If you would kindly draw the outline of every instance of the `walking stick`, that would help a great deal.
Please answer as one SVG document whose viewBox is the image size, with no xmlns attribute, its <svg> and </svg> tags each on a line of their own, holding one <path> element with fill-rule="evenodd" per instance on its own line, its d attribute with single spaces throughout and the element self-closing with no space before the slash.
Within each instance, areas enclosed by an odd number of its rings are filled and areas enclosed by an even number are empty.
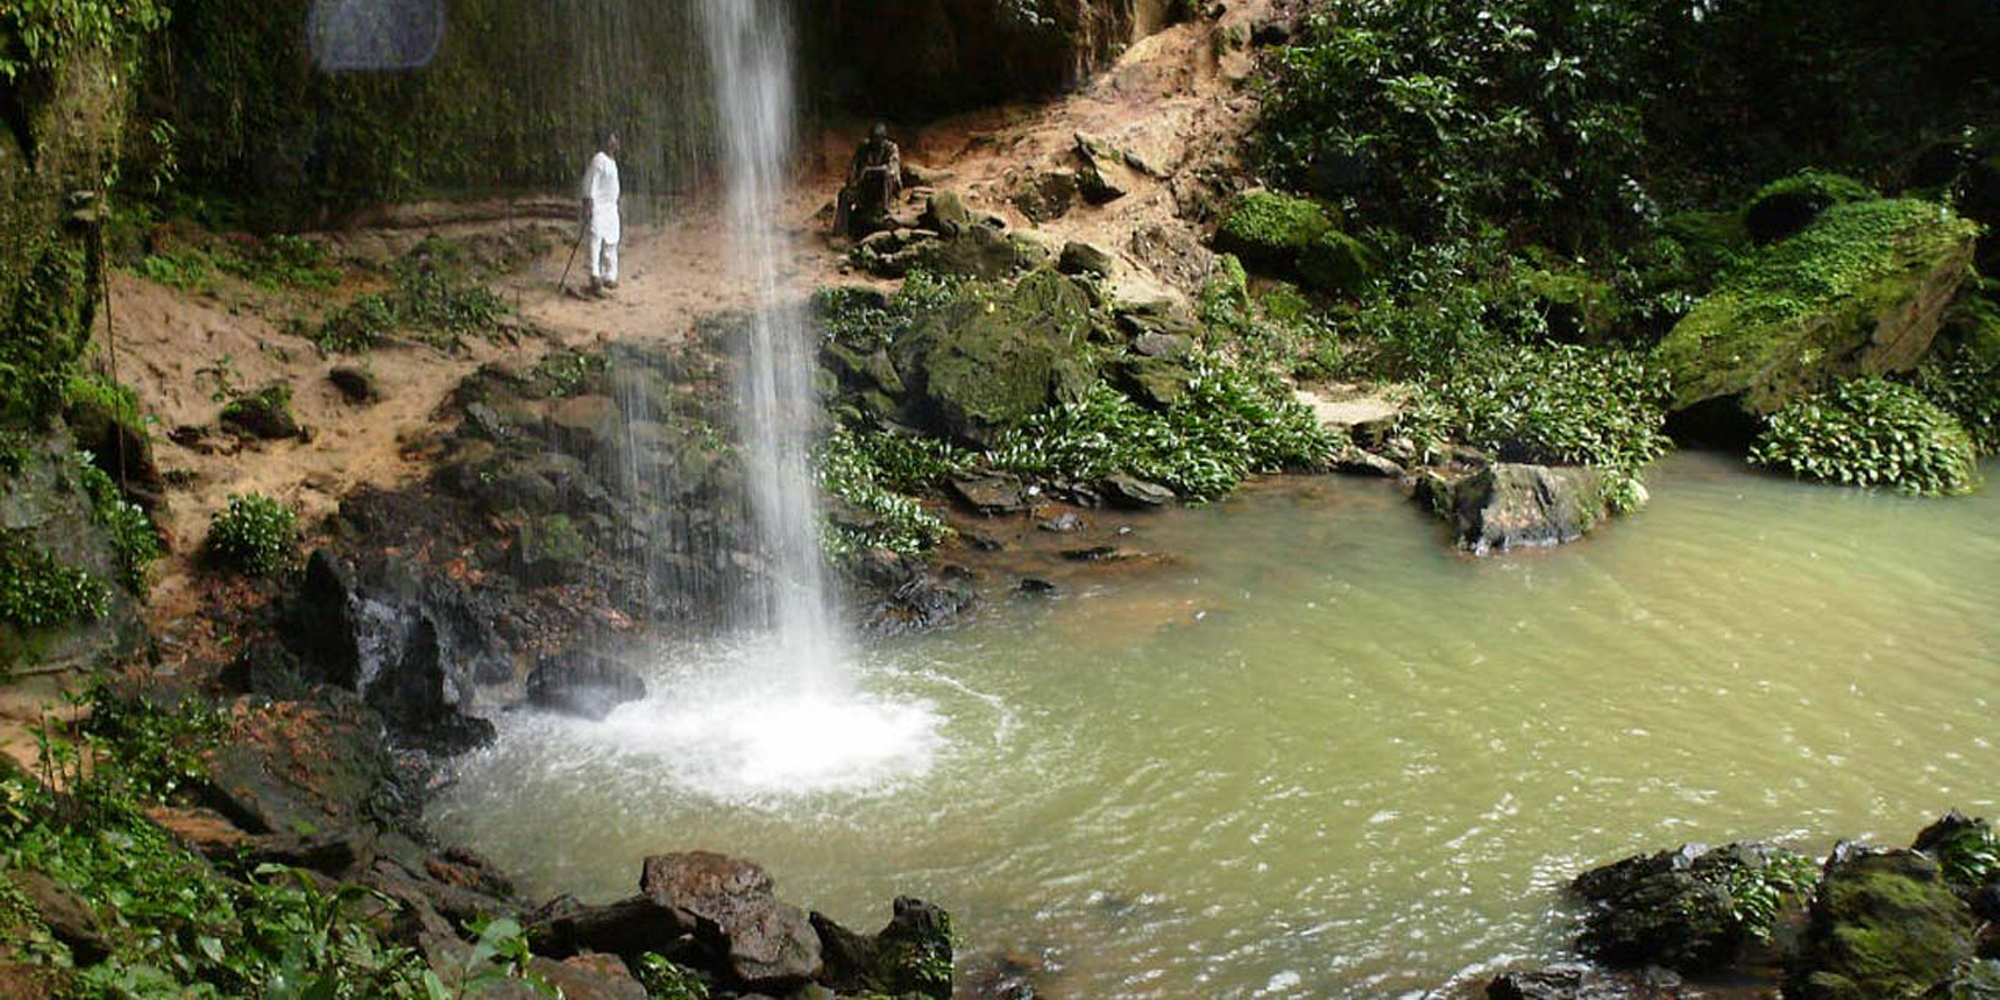
<svg viewBox="0 0 2000 1000">
<path fill-rule="evenodd" d="M 580 227 L 578 237 L 559 283 L 559 291 L 567 295 L 567 278 L 573 265 L 576 256 L 587 236 L 589 231 L 587 226 Z"/>
</svg>

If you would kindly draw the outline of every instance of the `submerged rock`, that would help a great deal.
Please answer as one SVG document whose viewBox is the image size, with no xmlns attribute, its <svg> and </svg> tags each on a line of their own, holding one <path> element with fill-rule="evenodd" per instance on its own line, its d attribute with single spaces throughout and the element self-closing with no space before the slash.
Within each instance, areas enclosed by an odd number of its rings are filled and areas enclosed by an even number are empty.
<svg viewBox="0 0 2000 1000">
<path fill-rule="evenodd" d="M 530 703 L 542 708 L 600 721 L 620 704 L 646 698 L 646 684 L 622 664 L 606 656 L 584 649 L 573 649 L 566 652 L 542 656 L 527 678 L 527 695 Z"/>
<path fill-rule="evenodd" d="M 1464 477 L 1447 487 L 1446 517 L 1453 522 L 1459 546 L 1478 556 L 1520 548 L 1548 547 L 1580 540 L 1610 514 L 1607 473 L 1587 467 L 1559 467 L 1498 463 Z"/>
</svg>

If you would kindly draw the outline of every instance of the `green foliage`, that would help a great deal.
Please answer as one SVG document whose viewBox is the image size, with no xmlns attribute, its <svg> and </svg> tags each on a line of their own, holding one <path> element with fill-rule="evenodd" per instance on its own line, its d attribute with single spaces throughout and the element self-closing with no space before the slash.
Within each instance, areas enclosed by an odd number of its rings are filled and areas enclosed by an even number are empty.
<svg viewBox="0 0 2000 1000">
<path fill-rule="evenodd" d="M 92 689 L 87 700 L 90 712 L 83 729 L 99 752 L 108 756 L 111 767 L 105 769 L 106 778 L 119 781 L 121 792 L 144 802 L 166 801 L 182 788 L 205 777 L 203 754 L 221 744 L 229 730 L 227 716 L 205 701 L 192 695 L 167 705 L 143 698 L 123 698 L 101 685 Z"/>
<path fill-rule="evenodd" d="M 1330 457 L 1334 445 L 1308 409 L 1289 398 L 1271 392 L 1248 373 L 1210 358 L 1201 360 L 1184 396 L 1164 412 L 1146 409 L 1100 381 L 1080 401 L 1054 407 L 1003 433 L 983 458 L 991 468 L 1031 477 L 1087 482 L 1124 472 L 1170 487 L 1184 498 L 1198 500 L 1222 496 L 1252 473 L 1321 468 Z"/>
<path fill-rule="evenodd" d="M 535 365 L 530 374 L 531 379 L 544 388 L 544 395 L 551 398 L 567 398 L 579 394 L 597 376 L 603 373 L 607 362 L 603 354 L 589 354 L 572 351 L 553 351 L 546 355 Z"/>
<path fill-rule="evenodd" d="M 213 518 L 205 544 L 206 554 L 214 564 L 252 575 L 269 576 L 290 564 L 295 559 L 298 540 L 297 516 L 292 510 L 274 499 L 258 494 L 231 495 L 227 507 Z"/>
<path fill-rule="evenodd" d="M 891 343 L 921 316 L 959 296 L 977 290 L 962 278 L 937 275 L 918 269 L 908 275 L 896 294 L 883 301 L 879 294 L 869 289 L 853 287 L 822 287 L 815 290 L 810 304 L 811 316 L 817 322 L 822 344 L 837 343 L 860 350 L 871 350 Z"/>
<path fill-rule="evenodd" d="M 104 587 L 85 570 L 67 565 L 48 552 L 35 550 L 6 537 L 0 537 L 0 622 L 28 628 L 49 628 L 99 616 L 107 609 L 108 594 Z"/>
<path fill-rule="evenodd" d="M 83 254 L 72 247 L 51 244 L 30 265 L 16 291 L 10 315 L 0 316 L 0 422 L 19 422 L 40 426 L 62 409 L 69 372 L 90 338 L 86 318 L 96 289 L 90 284 Z"/>
<path fill-rule="evenodd" d="M 1672 447 L 1664 432 L 1666 408 L 1672 397 L 1664 376 L 1634 353 L 1561 345 L 1496 350 L 1423 385 L 1401 418 L 1400 427 L 1428 457 L 1440 454 L 1445 443 L 1454 441 L 1472 445 L 1509 460 L 1546 464 L 1578 464 L 1599 467 L 1623 479 L 1612 490 L 1613 505 L 1628 509 L 1638 496 L 1633 488 L 1645 466 Z"/>
<path fill-rule="evenodd" d="M 2000 880 L 2000 838 L 1983 819 L 1963 825 L 1939 843 L 1927 849 L 1936 859 L 1950 882 L 1964 889 L 1973 890 Z"/>
<path fill-rule="evenodd" d="M 0 9 L 0 80 L 17 87 L 28 74 L 55 75 L 70 53 L 104 48 L 128 59 L 136 56 L 143 37 L 166 25 L 170 5 L 154 0 L 12 0 Z"/>
<path fill-rule="evenodd" d="M 275 382 L 254 392 L 235 393 L 223 407 L 220 417 L 225 420 L 233 418 L 248 418 L 255 421 L 257 413 L 289 417 L 293 390 L 288 382 Z"/>
<path fill-rule="evenodd" d="M 1252 191 L 1237 197 L 1225 211 L 1216 233 L 1217 246 L 1268 263 L 1289 263 L 1316 240 L 1333 230 L 1335 224 L 1323 207 L 1310 200 L 1267 191 Z"/>
<path fill-rule="evenodd" d="M 140 259 L 134 269 L 141 276 L 155 283 L 185 292 L 197 292 L 207 288 L 216 269 L 215 260 L 205 251 L 194 247 L 181 250 L 147 255 Z"/>
<path fill-rule="evenodd" d="M 1264 162 L 1289 186 L 1333 195 L 1365 188 L 1371 203 L 1426 234 L 1466 232 L 1483 216 L 1544 220 L 1568 236 L 1609 223 L 1633 222 L 1648 205 L 1635 177 L 1642 176 L 1645 148 L 1637 102 L 1645 89 L 1632 64 L 1644 54 L 1654 24 L 1639 4 L 1552 4 L 1530 0 L 1491 0 L 1481 3 L 1414 3 L 1407 0 L 1357 0 L 1320 6 L 1307 17 L 1295 43 L 1266 58 L 1261 147 Z"/>
<path fill-rule="evenodd" d="M 1860 377 L 1839 382 L 1828 391 L 1800 398 L 1773 414 L 1749 452 L 1750 461 L 1799 476 L 1860 486 L 1885 486 L 1913 495 L 1942 496 L 1971 492 L 1979 485 L 1973 442 L 1956 420 L 1910 387 L 1875 377 Z"/>
<path fill-rule="evenodd" d="M 287 234 L 273 234 L 245 252 L 223 252 L 215 255 L 216 265 L 222 270 L 268 289 L 290 289 L 326 290 L 337 286 L 343 278 L 343 270 L 331 260 L 323 247 L 302 238 Z"/>
<path fill-rule="evenodd" d="M 861 515 L 827 524 L 821 538 L 830 558 L 843 559 L 867 548 L 882 547 L 908 556 L 923 551 L 954 534 L 942 519 L 906 494 L 964 466 L 964 454 L 942 442 L 898 438 L 887 434 L 856 435 L 843 430 L 833 433 L 815 452 L 815 474 L 820 489 Z"/>
<path fill-rule="evenodd" d="M 1767 184 L 1756 193 L 1745 206 L 1743 217 L 1746 228 L 1759 242 L 1768 242 L 1793 233 L 1810 223 L 1827 209 L 1836 205 L 1875 199 L 1878 195 L 1865 185 L 1845 176 L 1809 169 Z"/>
<path fill-rule="evenodd" d="M 695 972 L 655 953 L 647 952 L 640 956 L 638 962 L 638 977 L 651 1000 L 707 1000 L 709 993 L 707 983 Z"/>
<path fill-rule="evenodd" d="M 358 297 L 328 316 L 313 337 L 320 347 L 332 353 L 355 354 L 369 351 L 398 326 L 397 311 L 388 298 L 378 293 L 370 293 Z"/>
<path fill-rule="evenodd" d="M 1984 363 L 1967 351 L 1944 356 L 1927 357 L 1911 377 L 1912 385 L 1929 401 L 1954 417 L 1969 436 L 1978 455 L 1989 455 L 2000 451 L 2000 360 Z"/>
<path fill-rule="evenodd" d="M 97 522 L 106 529 L 119 559 L 122 583 L 143 599 L 149 589 L 148 566 L 163 554 L 157 531 L 143 509 L 127 500 L 109 475 L 94 465 L 89 454 L 78 453 L 73 456 L 73 471 L 91 503 Z"/>
<path fill-rule="evenodd" d="M 133 389 L 95 372 L 78 372 L 69 378 L 65 387 L 65 399 L 67 407 L 86 406 L 110 414 L 118 423 L 138 433 L 143 433 L 147 423 L 140 406 L 137 394 Z"/>
<path fill-rule="evenodd" d="M 1819 868 L 1809 859 L 1790 851 L 1772 850 L 1763 866 L 1749 866 L 1733 860 L 1722 870 L 1720 882 L 1726 902 L 1724 915 L 1758 941 L 1768 943 L 1786 903 L 1809 899 L 1819 881 Z"/>
</svg>

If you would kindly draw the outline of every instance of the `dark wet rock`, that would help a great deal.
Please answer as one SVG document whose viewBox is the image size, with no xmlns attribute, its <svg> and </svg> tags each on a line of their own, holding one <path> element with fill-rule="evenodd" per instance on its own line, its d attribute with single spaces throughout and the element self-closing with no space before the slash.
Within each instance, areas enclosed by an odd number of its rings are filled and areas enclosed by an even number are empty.
<svg viewBox="0 0 2000 1000">
<path fill-rule="evenodd" d="M 1055 533 L 1073 533 L 1081 530 L 1086 526 L 1084 521 L 1080 515 L 1073 511 L 1064 511 L 1051 518 L 1038 522 L 1036 527 L 1040 530 Z"/>
<path fill-rule="evenodd" d="M 957 500 L 976 513 L 988 516 L 1021 512 L 1027 505 L 1023 495 L 1023 485 L 1019 478 L 1007 474 L 993 473 L 978 475 L 955 476 L 948 480 L 948 489 Z"/>
<path fill-rule="evenodd" d="M 553 441 L 566 452 L 581 457 L 595 455 L 615 445 L 622 431 L 624 420 L 616 402 L 609 397 L 596 395 L 582 395 L 560 401 L 550 410 L 547 425 Z"/>
<path fill-rule="evenodd" d="M 224 429 L 240 435 L 269 440 L 292 438 L 300 435 L 302 429 L 290 409 L 291 389 L 288 383 L 274 382 L 255 392 L 237 396 L 225 405 L 220 416 L 220 424 Z"/>
<path fill-rule="evenodd" d="M 567 514 L 548 514 L 530 518 L 522 523 L 517 530 L 513 552 L 513 570 L 519 580 L 528 587 L 557 585 L 573 582 L 581 578 L 596 552 L 595 546 L 582 533 L 575 522 Z"/>
<path fill-rule="evenodd" d="M 102 524 L 86 491 L 76 488 L 76 442 L 59 425 L 42 437 L 18 443 L 18 469 L 0 478 L 0 549 L 19 549 L 32 556 L 42 554 L 107 584 L 101 613 L 35 628 L 0 619 L 0 675 L 23 666 L 94 668 L 115 658 L 141 651 L 148 635 L 137 600 L 126 588 L 116 585 L 124 568 L 109 531 Z"/>
<path fill-rule="evenodd" d="M 976 550 L 990 552 L 1003 550 L 1007 547 L 1003 541 L 989 533 L 973 529 L 961 529 L 958 534 L 966 543 Z"/>
<path fill-rule="evenodd" d="M 852 574 L 867 585 L 871 595 L 860 617 L 869 630 L 881 635 L 935 627 L 958 616 L 978 599 L 968 571 L 952 564 L 933 569 L 924 559 L 879 548 L 861 554 Z"/>
<path fill-rule="evenodd" d="M 942 908 L 905 896 L 894 901 L 892 920 L 872 938 L 849 931 L 817 911 L 810 915 L 811 924 L 821 942 L 824 961 L 822 983 L 844 994 L 884 994 L 902 997 L 916 995 L 942 1000 L 951 997 L 953 953 L 950 918 Z"/>
<path fill-rule="evenodd" d="M 366 368 L 350 365 L 339 365 L 329 371 L 327 379 L 342 395 L 349 402 L 355 404 L 367 404 L 377 402 L 385 397 L 378 378 Z"/>
<path fill-rule="evenodd" d="M 1912 850 L 1883 851 L 1842 843 L 1828 861 L 1806 930 L 1798 971 L 1786 994 L 1805 1000 L 1875 1000 L 1879 998 L 1918 997 L 1951 978 L 1956 968 L 1973 957 L 1973 917 L 1965 902 L 1953 893 L 1936 861 Z"/>
<path fill-rule="evenodd" d="M 589 650 L 579 648 L 541 657 L 527 679 L 528 701 L 538 707 L 595 720 L 603 719 L 620 704 L 643 699 L 647 692 L 644 682 L 627 668 L 611 658 Z"/>
<path fill-rule="evenodd" d="M 1578 945 L 1585 953 L 1615 966 L 1633 967 L 1657 965 L 1689 973 L 1714 970 L 1734 961 L 1753 936 L 1736 896 L 1740 888 L 1768 872 L 1800 869 L 1803 860 L 1791 852 L 1757 843 L 1740 843 L 1710 850 L 1701 845 L 1686 845 L 1676 850 L 1632 857 L 1579 875 L 1570 888 L 1591 906 Z"/>
<path fill-rule="evenodd" d="M 614 954 L 633 960 L 645 952 L 671 953 L 694 933 L 695 925 L 689 916 L 642 894 L 607 904 L 587 906 L 568 896 L 559 897 L 525 918 L 524 925 L 533 952 L 559 960 L 587 951 Z"/>
<path fill-rule="evenodd" d="M 1602 471 L 1581 467 L 1552 467 L 1502 463 L 1487 467 L 1450 485 L 1448 508 L 1459 546 L 1478 556 L 1515 549 L 1554 546 L 1579 540 L 1609 515 L 1607 476 Z"/>
<path fill-rule="evenodd" d="M 1079 131 L 1075 136 L 1074 152 L 1078 162 L 1077 183 L 1079 193 L 1090 204 L 1101 205 L 1125 196 L 1136 186 L 1135 168 L 1129 164 L 1123 153 L 1102 139 Z"/>
<path fill-rule="evenodd" d="M 1054 594 L 1058 588 L 1052 581 L 1039 577 L 1024 577 L 1016 584 L 1016 590 L 1021 593 L 1030 595 L 1043 596 Z"/>
<path fill-rule="evenodd" d="M 1638 973 L 1616 973 L 1579 963 L 1563 963 L 1532 971 L 1503 974 L 1490 982 L 1485 992 L 1486 1000 L 1670 1000 L 1683 996 L 1681 977 L 1668 969 L 1654 968 Z"/>
<path fill-rule="evenodd" d="M 1106 478 L 1102 484 L 1104 498 L 1114 506 L 1135 509 L 1159 507 L 1172 503 L 1176 498 L 1175 493 L 1167 487 L 1124 473 L 1118 473 Z"/>
<path fill-rule="evenodd" d="M 326 551 L 314 552 L 300 588 L 288 607 L 282 638 L 302 662 L 322 679 L 358 693 L 405 737 L 432 747 L 462 749 L 491 739 L 492 725 L 471 710 L 479 672 L 511 673 L 511 654 L 496 644 L 479 598 L 462 584 L 441 575 L 425 574 L 405 560 L 376 555 L 357 567 Z"/>
<path fill-rule="evenodd" d="M 1395 479 L 1402 477 L 1405 471 L 1402 466 L 1388 458 L 1351 446 L 1337 454 L 1333 463 L 1334 470 L 1342 474 Z"/>
<path fill-rule="evenodd" d="M 783 992 L 815 979 L 822 969 L 820 941 L 805 912 L 775 899 L 771 877 L 758 865 L 710 852 L 696 851 L 646 857 L 642 866 L 641 891 L 653 901 L 684 916 L 703 945 L 709 948 L 731 979 L 747 989 Z"/>
<path fill-rule="evenodd" d="M 1110 276 L 1115 266 L 1115 260 L 1110 253 L 1093 245 L 1078 241 L 1070 241 L 1064 245 L 1059 256 L 1058 269 L 1065 274 L 1077 275 Z"/>
<path fill-rule="evenodd" d="M 1063 550 L 1060 554 L 1064 559 L 1074 562 L 1101 562 L 1116 561 L 1130 557 L 1131 553 L 1116 546 L 1105 545 Z"/>
<path fill-rule="evenodd" d="M 37 872 L 18 870 L 6 873 L 7 878 L 26 900 L 37 916 L 55 938 L 68 946 L 79 966 L 94 964 L 109 956 L 111 943 L 104 933 L 96 914 L 88 902 L 64 884 Z"/>
</svg>

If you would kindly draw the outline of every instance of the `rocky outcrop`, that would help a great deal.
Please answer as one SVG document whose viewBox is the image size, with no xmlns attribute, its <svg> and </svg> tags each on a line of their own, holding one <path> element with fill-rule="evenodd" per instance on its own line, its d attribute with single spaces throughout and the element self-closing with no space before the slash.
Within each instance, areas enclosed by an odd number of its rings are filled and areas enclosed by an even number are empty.
<svg viewBox="0 0 2000 1000">
<path fill-rule="evenodd" d="M 1038 271 L 1021 280 L 1005 297 L 988 300 L 968 295 L 935 311 L 892 347 L 892 356 L 910 389 L 909 418 L 934 432 L 977 445 L 988 444 L 999 430 L 1019 423 L 1052 403 L 1078 400 L 1096 375 L 1085 348 L 1094 321 L 1088 292 L 1073 280 L 1050 271 Z"/>
<path fill-rule="evenodd" d="M 1574 880 L 1571 889 L 1591 906 L 1578 946 L 1587 954 L 1613 965 L 1631 967 L 1660 965 L 1687 973 L 1721 969 L 1737 958 L 1756 930 L 1748 921 L 1742 895 L 1758 884 L 1780 885 L 1800 872 L 1804 860 L 1791 852 L 1761 844 L 1739 843 L 1711 850 L 1699 845 L 1633 857 L 1585 873 Z M 1795 895 L 1790 900 L 1795 910 L 1801 903 Z"/>
<path fill-rule="evenodd" d="M 1807 929 L 1799 971 L 1786 993 L 1804 1000 L 1875 1000 L 1924 996 L 1950 980 L 1960 965 L 1973 957 L 1973 917 L 1967 905 L 1952 892 L 1935 860 L 1915 851 L 1881 851 L 1843 843 L 1828 861 Z"/>
<path fill-rule="evenodd" d="M 775 899 L 771 877 L 755 864 L 704 850 L 653 856 L 644 860 L 640 883 L 641 895 L 671 912 L 710 953 L 717 965 L 746 990 L 780 995 L 817 978 L 822 971 L 821 942 L 805 912 Z"/>
<path fill-rule="evenodd" d="M 1484 996 L 1489 1000 L 1677 1000 L 1684 995 L 1682 978 L 1670 971 L 1657 968 L 1634 974 L 1613 972 L 1582 963 L 1563 963 L 1532 971 L 1503 974 L 1488 983 Z"/>
<path fill-rule="evenodd" d="M 1600 470 L 1583 467 L 1555 467 L 1498 462 L 1462 478 L 1442 490 L 1442 512 L 1453 525 L 1458 546 L 1478 556 L 1522 548 L 1548 547 L 1580 540 L 1609 515 L 1609 476 Z"/>
<path fill-rule="evenodd" d="M 1670 374 L 1675 396 L 1669 430 L 1678 436 L 1732 444 L 1748 443 L 1764 417 L 1837 376 L 1890 374 L 1912 368 L 1930 347 L 1944 313 L 1970 274 L 1976 229 L 1930 202 L 1857 201 L 1828 208 L 1806 229 L 1747 256 L 1720 288 L 1683 319 L 1652 353 L 1653 362 Z"/>
<path fill-rule="evenodd" d="M 37 441 L 17 452 L 18 468 L 0 467 L 0 573 L 8 574 L 7 601 L 0 605 L 0 676 L 15 668 L 100 665 L 143 648 L 147 634 L 137 599 L 126 583 L 125 563 L 110 531 L 86 491 L 76 486 L 82 470 L 72 437 L 59 421 Z"/>
<path fill-rule="evenodd" d="M 931 114 L 1053 94 L 1077 86 L 1134 40 L 1135 0 L 1050 0 L 1032 5 L 963 0 L 893 0 L 876 4 L 818 4 L 808 7 L 808 47 L 819 84 L 815 90 L 854 110 L 889 115 Z"/>
<path fill-rule="evenodd" d="M 811 913 L 810 920 L 822 943 L 824 967 L 822 982 L 843 994 L 879 994 L 903 997 L 914 995 L 940 1000 L 947 1000 L 952 994 L 953 945 L 950 917 L 942 908 L 914 899 L 900 896 L 892 903 L 893 917 L 873 938 L 849 931 L 819 912 Z"/>
</svg>

